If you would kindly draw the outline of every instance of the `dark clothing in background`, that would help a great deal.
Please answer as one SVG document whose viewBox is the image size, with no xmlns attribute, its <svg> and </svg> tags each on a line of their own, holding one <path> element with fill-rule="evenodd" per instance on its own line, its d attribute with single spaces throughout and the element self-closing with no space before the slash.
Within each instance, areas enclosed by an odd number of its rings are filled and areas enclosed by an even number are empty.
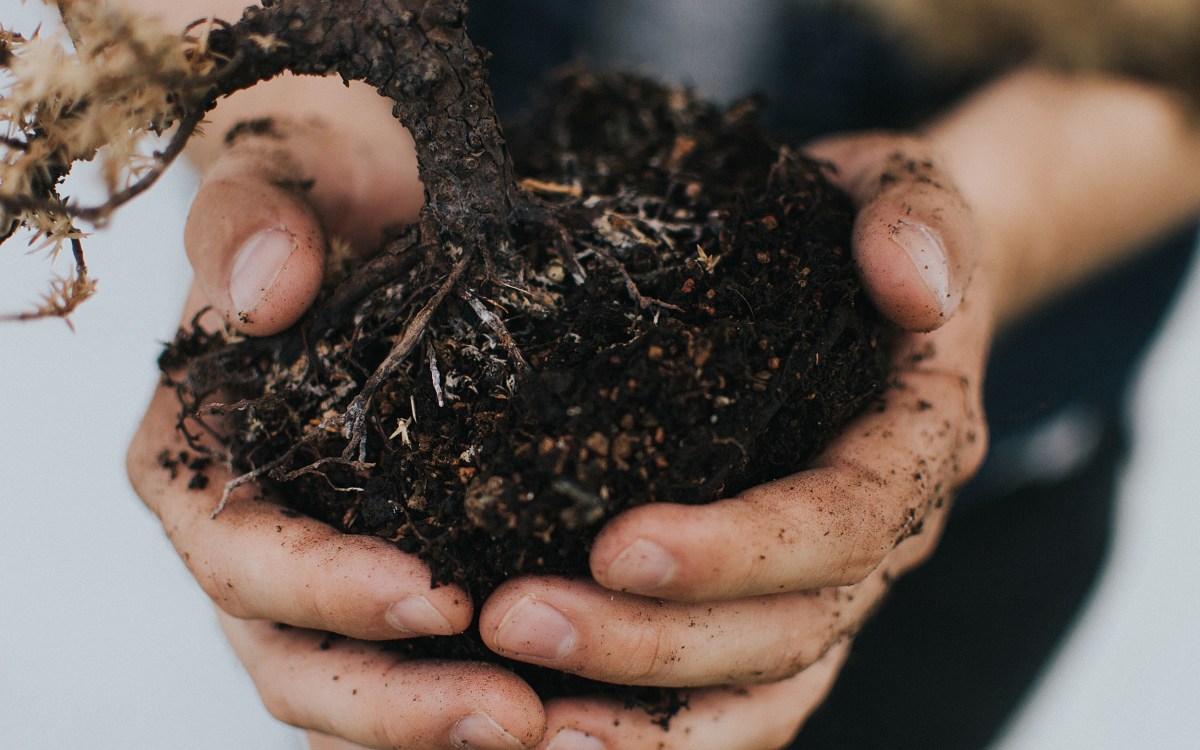
<svg viewBox="0 0 1200 750">
<path fill-rule="evenodd" d="M 979 476 L 960 497 L 941 547 L 930 563 L 898 582 L 886 605 L 860 636 L 831 698 L 811 720 L 794 747 L 964 749 L 986 747 L 1019 702 L 1074 619 L 1100 571 L 1110 539 L 1115 477 L 1127 450 L 1120 408 L 1134 369 L 1174 295 L 1191 256 L 1195 235 L 1188 231 L 1029 316 L 997 339 L 986 382 L 985 401 L 993 436 L 993 451 Z M 768 97 L 767 123 L 779 139 L 797 144 L 829 132 L 915 127 L 963 94 L 966 84 L 934 80 L 844 12 L 822 4 L 779 1 L 776 38 L 765 50 L 760 79 L 746 86 Z M 605 12 L 638 12 L 638 2 L 490 0 L 472 5 L 471 35 L 494 52 L 492 83 L 501 112 L 515 113 L 547 70 L 582 56 L 611 63 L 589 34 Z M 1041 442 L 1048 435 L 1068 440 L 1066 455 L 1046 464 Z"/>
</svg>

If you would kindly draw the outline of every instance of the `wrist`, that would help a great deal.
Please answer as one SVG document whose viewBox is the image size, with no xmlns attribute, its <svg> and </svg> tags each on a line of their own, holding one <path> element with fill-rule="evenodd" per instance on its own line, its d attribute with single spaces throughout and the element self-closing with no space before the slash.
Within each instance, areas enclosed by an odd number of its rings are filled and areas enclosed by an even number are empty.
<svg viewBox="0 0 1200 750">
<path fill-rule="evenodd" d="M 1016 71 L 981 90 L 926 130 L 973 210 L 986 241 L 981 259 L 994 277 L 999 324 L 1004 325 L 1061 291 L 1133 254 L 1150 239 L 1200 212 L 1200 135 L 1177 99 L 1152 86 L 1114 78 L 1027 69 Z"/>
</svg>

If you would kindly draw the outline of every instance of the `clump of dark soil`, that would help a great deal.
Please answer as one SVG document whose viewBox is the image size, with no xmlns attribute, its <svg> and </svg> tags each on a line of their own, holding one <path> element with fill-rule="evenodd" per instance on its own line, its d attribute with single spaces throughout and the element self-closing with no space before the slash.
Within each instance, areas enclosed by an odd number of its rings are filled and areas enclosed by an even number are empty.
<svg viewBox="0 0 1200 750">
<path fill-rule="evenodd" d="M 630 506 L 659 501 L 705 503 L 798 470 L 886 383 L 886 354 L 876 316 L 864 300 L 849 254 L 852 207 L 807 158 L 771 142 L 760 130 L 753 101 L 722 111 L 684 92 L 627 76 L 577 74 L 556 80 L 535 113 L 506 131 L 526 199 L 514 214 L 508 246 L 436 262 L 403 236 L 389 255 L 391 283 L 367 290 L 353 274 L 332 273 L 342 283 L 294 330 L 268 339 L 238 340 L 185 330 L 162 359 L 165 369 L 185 368 L 176 381 L 192 432 L 192 414 L 226 416 L 234 426 L 227 450 L 235 471 L 259 480 L 297 510 L 351 533 L 378 535 L 428 562 L 437 583 L 460 583 L 480 602 L 501 580 L 527 573 L 586 574 L 590 540 L 606 521 Z M 336 422 L 423 311 L 431 311 L 411 352 L 368 400 L 358 441 Z M 474 635 L 407 642 L 422 654 L 495 658 Z M 347 308 L 352 324 L 332 331 L 326 323 Z M 543 691 L 590 690 L 582 681 L 568 687 L 541 682 Z M 199 406 L 219 391 L 229 406 Z"/>
</svg>

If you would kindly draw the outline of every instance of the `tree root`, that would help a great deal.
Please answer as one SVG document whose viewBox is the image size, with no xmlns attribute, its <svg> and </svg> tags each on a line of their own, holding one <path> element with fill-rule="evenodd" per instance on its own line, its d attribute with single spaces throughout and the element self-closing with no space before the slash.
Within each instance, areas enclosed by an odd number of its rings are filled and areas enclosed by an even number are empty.
<svg viewBox="0 0 1200 750">
<path fill-rule="evenodd" d="M 458 248 L 461 256 L 446 279 L 431 298 L 412 319 L 385 359 L 374 372 L 343 414 L 333 423 L 322 425 L 339 429 L 349 442 L 342 454 L 342 459 L 349 461 L 357 450 L 359 463 L 366 463 L 367 450 L 365 424 L 369 402 L 382 384 L 395 373 L 420 340 L 434 314 L 452 289 L 456 286 L 469 265 L 473 255 L 469 250 Z"/>
</svg>

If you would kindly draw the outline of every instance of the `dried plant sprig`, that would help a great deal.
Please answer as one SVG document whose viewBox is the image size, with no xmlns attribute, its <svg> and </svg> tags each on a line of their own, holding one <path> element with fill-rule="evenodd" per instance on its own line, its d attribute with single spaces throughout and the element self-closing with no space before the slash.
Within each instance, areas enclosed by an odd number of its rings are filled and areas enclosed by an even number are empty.
<svg viewBox="0 0 1200 750">
<path fill-rule="evenodd" d="M 70 242 L 74 254 L 75 266 L 73 272 L 66 276 L 57 277 L 51 280 L 50 290 L 43 295 L 42 302 L 32 310 L 16 314 L 0 315 L 0 322 L 25 321 L 56 317 L 62 319 L 74 330 L 69 317 L 79 305 L 95 293 L 97 283 L 89 275 L 82 251 L 82 244 L 78 238 L 71 238 Z"/>
<path fill-rule="evenodd" d="M 0 70 L 7 82 L 0 96 L 0 242 L 22 227 L 33 233 L 32 245 L 49 249 L 52 255 L 70 241 L 77 264 L 71 277 L 56 279 L 38 310 L 0 320 L 68 315 L 95 290 L 83 260 L 77 220 L 103 225 L 115 209 L 151 186 L 183 149 L 211 102 L 210 90 L 226 62 L 208 48 L 208 34 L 220 23 L 210 19 L 193 25 L 184 35 L 166 33 L 155 21 L 103 0 L 59 0 L 71 40 L 38 31 L 27 37 L 0 27 Z M 76 163 L 94 159 L 103 154 L 101 174 L 106 198 L 94 206 L 79 206 L 61 193 L 63 180 Z M 146 145 L 164 134 L 169 138 L 160 151 Z"/>
</svg>

